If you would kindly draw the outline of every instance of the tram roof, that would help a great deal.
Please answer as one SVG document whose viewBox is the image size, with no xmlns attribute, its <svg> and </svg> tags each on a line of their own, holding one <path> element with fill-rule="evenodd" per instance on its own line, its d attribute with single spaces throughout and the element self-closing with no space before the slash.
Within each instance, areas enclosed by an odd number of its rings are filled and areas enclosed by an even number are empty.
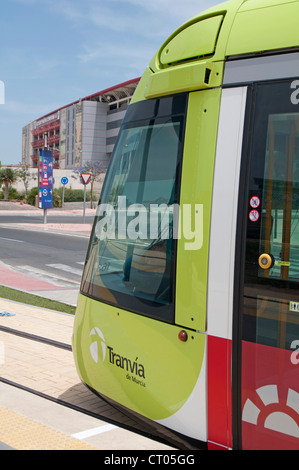
<svg viewBox="0 0 299 470">
<path fill-rule="evenodd" d="M 192 91 L 192 89 L 209 88 L 221 85 L 225 60 L 271 53 L 278 51 L 288 51 L 299 47 L 298 19 L 299 15 L 299 0 L 230 0 L 204 11 L 184 24 L 171 35 L 161 47 L 152 60 L 142 79 L 134 100 L 156 97 L 171 92 Z"/>
</svg>

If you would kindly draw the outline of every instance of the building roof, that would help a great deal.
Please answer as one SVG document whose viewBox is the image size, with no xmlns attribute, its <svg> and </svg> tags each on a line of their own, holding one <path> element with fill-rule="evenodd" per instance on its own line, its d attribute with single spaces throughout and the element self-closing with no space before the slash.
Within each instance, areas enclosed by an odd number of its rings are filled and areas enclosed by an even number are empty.
<svg viewBox="0 0 299 470">
<path fill-rule="evenodd" d="M 115 101 L 122 98 L 131 96 L 133 91 L 141 78 L 139 77 L 108 88 L 103 90 L 79 99 L 73 102 L 63 106 L 50 112 L 43 116 L 37 118 L 35 121 L 38 121 L 47 117 L 61 110 L 78 103 L 81 101 L 89 101 L 93 100 L 97 101 L 97 97 L 98 98 L 102 97 L 102 101 L 107 102 Z M 130 89 L 132 90 L 130 94 Z"/>
</svg>

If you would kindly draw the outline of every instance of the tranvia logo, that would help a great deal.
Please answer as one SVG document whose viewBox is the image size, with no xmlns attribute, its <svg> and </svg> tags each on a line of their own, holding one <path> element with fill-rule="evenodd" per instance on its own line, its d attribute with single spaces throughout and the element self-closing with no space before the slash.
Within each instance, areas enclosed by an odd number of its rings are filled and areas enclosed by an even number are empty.
<svg viewBox="0 0 299 470">
<path fill-rule="evenodd" d="M 102 349 L 101 357 L 103 362 L 105 361 L 107 349 L 108 350 L 107 359 L 108 363 L 112 365 L 120 368 L 127 372 L 126 378 L 145 387 L 145 382 L 141 379 L 145 379 L 145 369 L 142 363 L 140 363 L 137 356 L 135 359 L 124 356 L 114 351 L 114 348 L 106 344 L 104 336 L 102 332 L 98 327 L 93 327 L 89 335 L 93 340 L 90 346 L 90 352 L 91 356 L 95 363 L 98 363 L 100 355 L 100 349 Z M 101 348 L 98 346 L 101 345 Z"/>
<path fill-rule="evenodd" d="M 95 363 L 98 363 L 99 355 L 99 343 L 101 344 L 102 350 L 102 359 L 104 362 L 106 355 L 106 348 L 105 339 L 103 334 L 99 328 L 95 327 L 91 331 L 89 336 L 95 336 L 96 340 L 90 345 L 90 352 L 93 359 Z"/>
<path fill-rule="evenodd" d="M 242 420 L 256 426 L 262 426 L 267 429 L 288 435 L 299 439 L 298 414 L 298 402 L 299 394 L 295 391 L 289 388 L 288 390 L 286 399 L 282 399 L 279 395 L 278 385 L 274 384 L 259 387 L 251 397 L 246 400 L 243 409 Z"/>
</svg>

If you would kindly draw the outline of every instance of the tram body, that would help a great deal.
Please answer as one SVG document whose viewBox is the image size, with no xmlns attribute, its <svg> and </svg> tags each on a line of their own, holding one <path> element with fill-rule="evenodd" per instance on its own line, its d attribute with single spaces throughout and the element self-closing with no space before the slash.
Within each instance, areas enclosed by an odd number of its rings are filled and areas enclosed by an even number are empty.
<svg viewBox="0 0 299 470">
<path fill-rule="evenodd" d="M 142 77 L 125 117 L 106 177 L 90 240 L 75 317 L 73 348 L 78 374 L 87 386 L 105 398 L 153 424 L 153 428 L 179 436 L 178 446 L 235 449 L 299 449 L 299 135 L 299 2 L 274 0 L 232 0 L 207 10 L 184 25 L 163 44 Z"/>
</svg>

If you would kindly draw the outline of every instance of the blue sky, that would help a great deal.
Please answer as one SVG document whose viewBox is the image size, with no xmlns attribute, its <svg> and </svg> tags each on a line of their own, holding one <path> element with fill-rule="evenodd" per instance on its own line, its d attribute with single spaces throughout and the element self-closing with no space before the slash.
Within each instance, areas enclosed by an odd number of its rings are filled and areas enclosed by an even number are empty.
<svg viewBox="0 0 299 470">
<path fill-rule="evenodd" d="M 21 161 L 22 143 L 22 127 L 37 118 L 73 101 L 130 79 L 141 76 L 152 57 L 169 35 L 183 23 L 203 10 L 217 4 L 219 0 L 44 0 L 1 0 L 0 31 L 0 79 L 5 84 L 5 104 L 0 104 L 0 159 L 2 164 L 17 164 Z"/>
</svg>

